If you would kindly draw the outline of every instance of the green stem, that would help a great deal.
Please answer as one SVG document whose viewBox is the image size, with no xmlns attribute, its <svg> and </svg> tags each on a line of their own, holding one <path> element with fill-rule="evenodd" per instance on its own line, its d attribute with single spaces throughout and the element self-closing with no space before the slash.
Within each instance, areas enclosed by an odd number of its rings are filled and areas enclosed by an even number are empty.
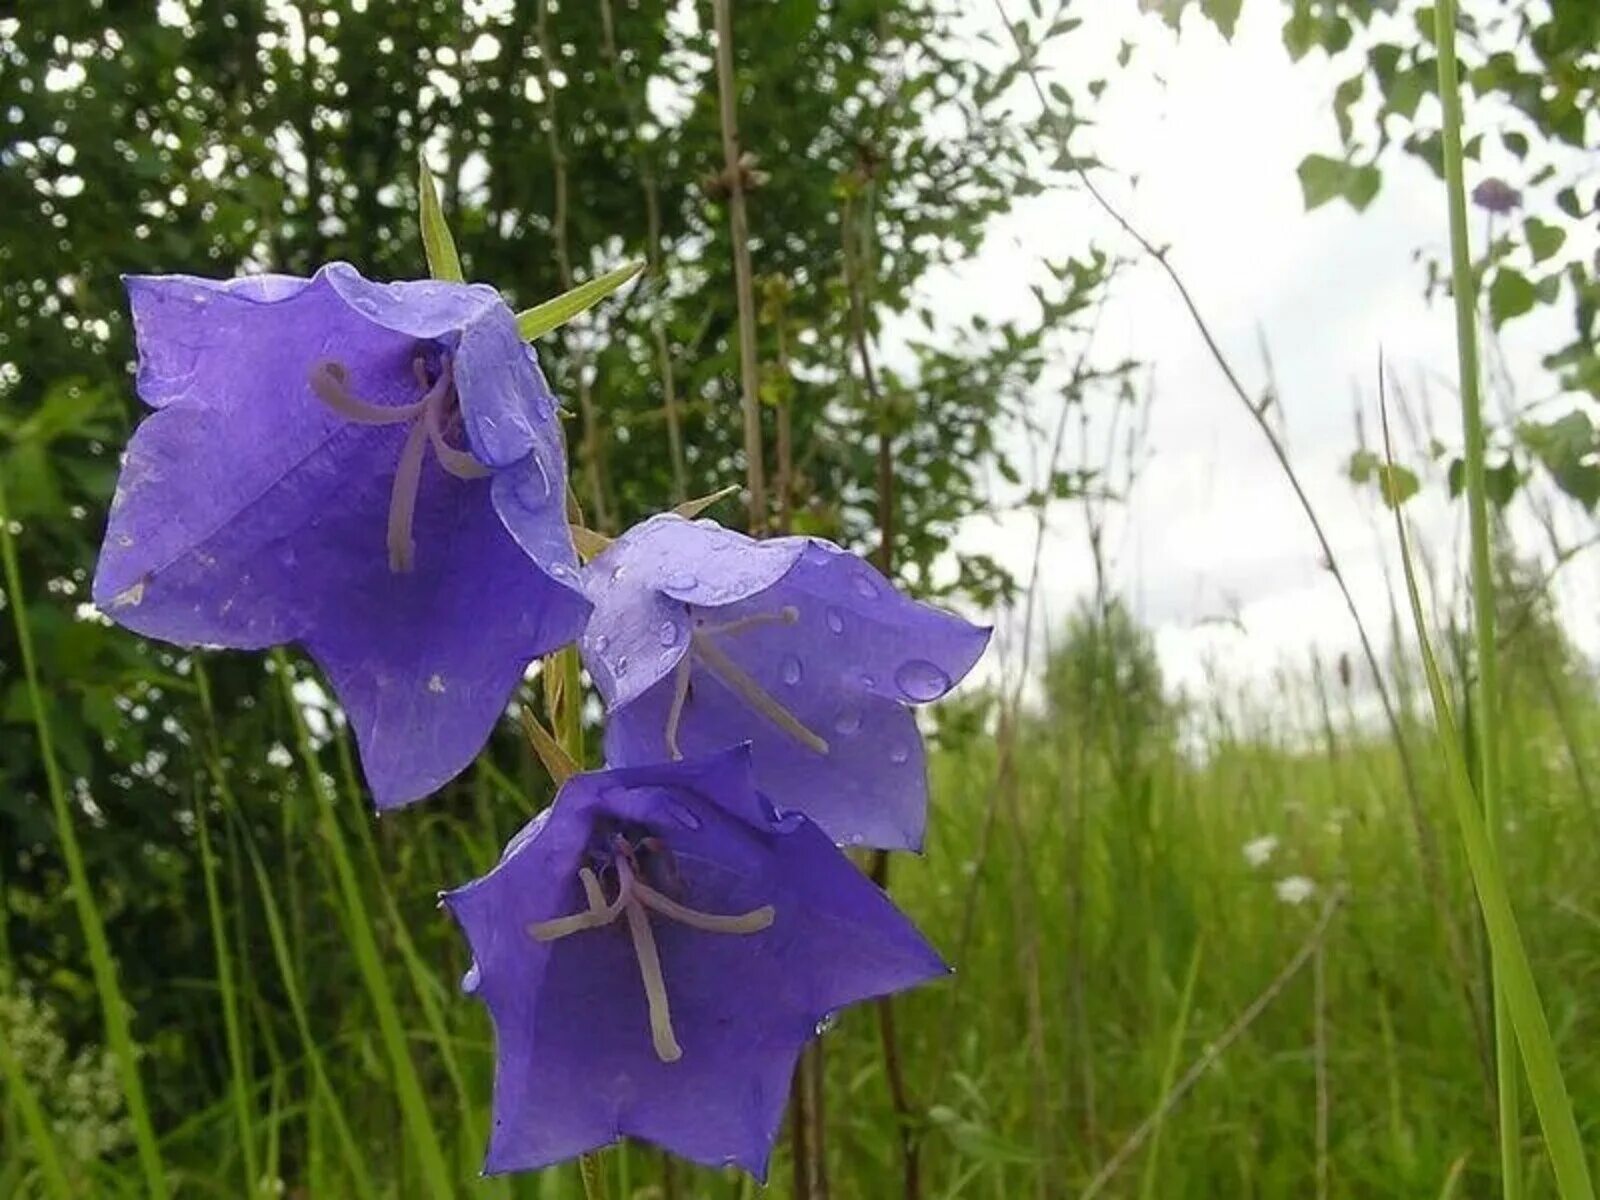
<svg viewBox="0 0 1600 1200">
<path fill-rule="evenodd" d="M 1455 44 L 1456 0 L 1438 0 L 1435 9 L 1438 87 L 1443 111 L 1443 153 L 1448 203 L 1460 394 L 1465 446 L 1465 479 L 1470 528 L 1471 568 L 1477 664 L 1476 694 L 1480 797 L 1491 853 L 1499 857 L 1502 825 L 1497 704 L 1498 699 L 1495 595 L 1485 476 L 1485 438 L 1479 391 L 1479 362 L 1476 341 L 1477 307 L 1467 228 L 1463 174 L 1462 118 Z M 1491 958 L 1496 1069 L 1503 1194 L 1510 1200 L 1522 1196 L 1520 1144 L 1520 1081 L 1515 1038 L 1509 1026 L 1502 982 Z"/>
<path fill-rule="evenodd" d="M 1492 839 L 1474 794 L 1449 697 L 1430 642 L 1400 506 L 1395 506 L 1394 516 L 1403 572 L 1420 654 L 1434 707 L 1437 738 L 1446 769 L 1446 782 L 1462 839 L 1510 1028 L 1515 1033 L 1561 1200 L 1593 1200 L 1594 1194 L 1585 1151 L 1554 1043 Z M 1385 406 L 1384 437 L 1387 459 L 1393 463 Z"/>
<path fill-rule="evenodd" d="M 40 686 L 20 568 L 3 489 L 0 485 L 0 554 L 30 703 L 58 835 L 77 914 L 84 935 L 107 1036 L 131 1120 L 147 1193 L 154 1200 L 166 1200 L 169 1190 L 140 1074 L 130 1027 L 129 1010 L 118 981 L 117 970 L 82 855 L 62 776 L 55 756 L 53 740 Z"/>
<path fill-rule="evenodd" d="M 246 1177 L 245 1195 L 255 1195 L 262 1181 L 253 1137 L 254 1121 L 248 1086 L 248 1077 L 229 942 L 217 879 L 217 862 L 210 843 L 206 797 L 199 796 L 195 806 L 198 838 L 219 990 L 222 1003 L 225 1036 L 230 1063 L 231 1098 L 240 1138 L 241 1160 Z M 194 664 L 195 679 L 206 728 L 206 757 L 217 791 L 231 813 L 237 810 L 220 758 L 220 747 L 208 678 L 202 663 L 197 658 Z"/>
<path fill-rule="evenodd" d="M 600 1157 L 598 1153 L 590 1153 L 579 1156 L 579 1173 L 585 1200 L 606 1200 L 607 1193 L 600 1165 Z"/>
<path fill-rule="evenodd" d="M 371 918 L 301 709 L 292 692 L 293 677 L 287 656 L 279 649 L 272 653 L 317 811 L 319 829 L 332 855 L 337 885 L 347 918 L 346 927 L 366 989 L 373 1004 L 382 1040 L 389 1060 L 403 1116 L 421 1163 L 427 1189 L 440 1200 L 449 1200 L 457 1193 L 427 1106 L 419 1076 L 412 1061 L 394 995 L 386 977 Z"/>
</svg>

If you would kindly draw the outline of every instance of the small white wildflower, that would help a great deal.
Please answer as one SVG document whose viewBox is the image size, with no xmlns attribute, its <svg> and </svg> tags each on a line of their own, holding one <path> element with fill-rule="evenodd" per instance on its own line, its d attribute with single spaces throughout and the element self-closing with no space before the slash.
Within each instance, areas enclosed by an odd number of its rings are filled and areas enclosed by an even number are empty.
<svg viewBox="0 0 1600 1200">
<path fill-rule="evenodd" d="M 1276 835 L 1268 834 L 1253 839 L 1245 843 L 1242 849 L 1244 858 L 1251 867 L 1258 868 L 1266 864 L 1276 851 L 1279 841 Z"/>
<path fill-rule="evenodd" d="M 274 743 L 267 751 L 266 760 L 269 765 L 281 769 L 286 769 L 293 765 L 293 757 L 289 750 L 281 743 Z"/>
<path fill-rule="evenodd" d="M 1299 905 L 1311 897 L 1316 892 L 1316 884 L 1309 878 L 1299 875 L 1292 875 L 1277 881 L 1274 886 L 1277 897 L 1281 902 L 1291 905 Z"/>
</svg>

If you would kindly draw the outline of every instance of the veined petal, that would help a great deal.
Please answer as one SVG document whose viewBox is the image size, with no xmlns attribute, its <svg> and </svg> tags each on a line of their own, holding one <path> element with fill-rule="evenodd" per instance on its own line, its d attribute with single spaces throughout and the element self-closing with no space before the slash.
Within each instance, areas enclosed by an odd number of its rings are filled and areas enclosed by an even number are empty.
<svg viewBox="0 0 1600 1200">
<path fill-rule="evenodd" d="M 493 481 L 445 472 L 432 454 L 396 485 L 402 448 L 421 416 L 370 425 L 376 410 L 414 406 L 428 377 L 447 380 L 449 359 L 476 329 L 515 324 L 492 288 L 432 282 L 372 284 L 345 264 L 332 264 L 307 281 L 276 276 L 221 282 L 182 277 L 137 277 L 127 280 L 140 356 L 139 392 L 156 411 L 131 439 L 95 578 L 94 599 L 108 615 L 137 631 L 176 642 L 251 648 L 300 641 L 325 666 L 350 717 L 379 806 L 416 800 L 460 771 L 482 746 L 529 661 L 574 639 L 588 615 L 564 518 L 554 508 L 520 513 L 515 537 L 501 519 Z M 526 348 L 517 341 L 497 412 L 524 411 L 542 454 L 525 453 L 502 492 L 539 469 L 564 484 L 553 404 L 536 379 Z M 365 420 L 355 422 L 317 396 L 311 378 L 331 362 Z M 408 571 L 392 571 L 385 534 L 391 525 L 409 531 L 417 549 Z M 490 338 L 470 357 L 481 379 L 496 344 Z"/>
<path fill-rule="evenodd" d="M 475 994 L 488 1005 L 496 1030 L 495 1118 L 486 1167 L 492 1172 L 535 1169 L 630 1135 L 707 1165 L 736 1164 L 764 1176 L 797 1055 L 823 1018 L 844 1005 L 910 987 L 946 973 L 945 964 L 887 899 L 810 823 L 763 815 L 741 751 L 696 761 L 577 776 L 564 786 L 545 820 L 483 878 L 443 897 L 473 946 Z M 772 925 L 747 932 L 717 932 L 658 917 L 650 925 L 681 1058 L 665 1062 L 652 1042 L 651 1019 L 634 946 L 614 928 L 583 931 L 541 942 L 527 928 L 589 906 L 576 874 L 620 828 L 673 863 L 668 883 L 679 903 L 702 912 L 748 913 L 771 905 Z"/>
</svg>

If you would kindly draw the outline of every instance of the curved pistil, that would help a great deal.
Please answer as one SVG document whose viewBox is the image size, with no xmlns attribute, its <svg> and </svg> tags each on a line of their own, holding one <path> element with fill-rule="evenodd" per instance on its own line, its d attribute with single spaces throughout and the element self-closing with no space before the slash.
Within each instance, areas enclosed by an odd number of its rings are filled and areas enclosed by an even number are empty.
<svg viewBox="0 0 1600 1200">
<path fill-rule="evenodd" d="M 749 706 L 803 745 L 819 754 L 829 754 L 829 742 L 809 728 L 728 655 L 714 639 L 712 635 L 733 635 L 748 629 L 776 623 L 791 625 L 798 621 L 798 610 L 791 605 L 774 612 L 751 614 L 717 625 L 699 624 L 692 631 L 690 648 L 675 667 L 673 695 L 666 722 L 665 741 L 670 756 L 674 761 L 683 758 L 678 738 L 684 708 L 688 698 L 692 663 L 698 662 L 710 670 Z"/>
<path fill-rule="evenodd" d="M 376 405 L 357 396 L 349 390 L 347 368 L 337 360 L 322 360 L 314 365 L 308 377 L 313 393 L 331 409 L 353 423 L 372 426 L 414 422 L 401 451 L 390 494 L 386 538 L 390 571 L 405 573 L 413 567 L 415 549 L 412 531 L 424 457 L 430 444 L 441 467 L 455 478 L 470 480 L 486 478 L 491 472 L 468 453 L 450 446 L 445 438 L 446 428 L 458 423 L 460 401 L 454 386 L 452 361 L 446 356 L 437 379 L 429 380 L 425 361 L 420 356 L 413 360 L 413 368 L 424 395 L 412 403 L 396 406 Z"/>
<path fill-rule="evenodd" d="M 613 923 L 620 915 L 626 918 L 647 999 L 653 1046 L 660 1060 L 671 1064 L 683 1056 L 674 1032 L 663 970 L 647 910 L 704 932 L 741 935 L 759 932 L 772 925 L 776 909 L 768 904 L 743 914 L 729 915 L 710 914 L 679 904 L 638 879 L 625 854 L 619 854 L 614 861 L 618 876 L 617 898 L 607 903 L 595 872 L 587 866 L 578 871 L 588 907 L 585 911 L 532 924 L 528 930 L 537 941 L 548 942 Z"/>
</svg>

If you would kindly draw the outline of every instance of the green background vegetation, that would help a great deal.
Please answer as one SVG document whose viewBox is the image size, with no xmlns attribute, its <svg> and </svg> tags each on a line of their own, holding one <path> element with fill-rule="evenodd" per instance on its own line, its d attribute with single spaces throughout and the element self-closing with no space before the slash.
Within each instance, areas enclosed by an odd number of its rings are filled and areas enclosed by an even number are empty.
<svg viewBox="0 0 1600 1200">
<path fill-rule="evenodd" d="M 0 469 L 10 550 L 0 640 L 0 1196 L 150 1194 L 152 1162 L 178 1195 L 425 1196 L 578 1196 L 577 1170 L 479 1183 L 492 1048 L 486 1015 L 455 992 L 465 954 L 433 897 L 491 864 L 508 834 L 549 799 L 550 782 L 508 723 L 475 768 L 430 803 L 374 822 L 337 714 L 304 710 L 306 669 L 285 656 L 190 655 L 125 634 L 81 611 L 121 448 L 137 419 L 120 273 L 304 271 L 341 257 L 380 277 L 424 274 L 413 163 L 425 146 L 467 269 L 525 306 L 634 257 L 652 266 L 636 287 L 540 344 L 569 409 L 578 495 L 601 530 L 742 478 L 736 313 L 711 47 L 651 0 L 541 5 L 198 2 L 149 10 L 63 0 L 0 21 Z M 895 862 L 894 894 L 960 971 L 894 1009 L 910 1119 L 896 1120 L 872 1010 L 847 1012 L 826 1039 L 825 1152 L 835 1197 L 902 1195 L 908 1141 L 927 1197 L 1077 1196 L 1111 1163 L 1106 1195 L 1489 1195 L 1499 1172 L 1485 955 L 1421 672 L 1403 645 L 1380 655 L 1395 721 L 1372 721 L 1371 675 L 1360 662 L 1320 663 L 1250 695 L 1171 696 L 1149 641 L 1104 576 L 1040 658 L 1025 691 L 972 689 L 935 715 L 933 834 L 925 858 Z M 1137 479 L 1119 443 L 1100 460 L 1061 460 L 1058 412 L 1138 424 L 1137 363 L 1090 367 L 1078 350 L 1133 244 L 1089 245 L 1047 270 L 1028 318 L 939 329 L 917 321 L 916 284 L 974 251 L 987 217 L 1100 166 L 1071 152 L 1105 80 L 1047 81 L 1033 106 L 1026 67 L 1075 34 L 1097 4 L 1013 5 L 1019 36 L 974 56 L 936 3 L 784 0 L 736 6 L 737 69 L 759 305 L 760 394 L 775 515 L 870 554 L 889 541 L 898 578 L 918 593 L 1019 619 L 1030 581 L 946 548 L 961 520 L 1012 506 L 1084 520 L 1097 551 L 1106 511 Z M 1600 820 L 1595 681 L 1552 617 L 1548 576 L 1499 544 L 1503 862 L 1583 1135 L 1593 1144 L 1600 1105 L 1600 881 L 1592 867 Z M 1595 269 L 1572 235 L 1597 209 L 1562 155 L 1595 151 L 1600 12 L 1585 0 L 1557 0 L 1536 12 L 1471 4 L 1461 27 L 1469 161 L 1493 137 L 1521 164 L 1522 209 L 1472 266 L 1491 329 L 1545 307 L 1570 315 L 1571 336 L 1548 348 L 1552 386 L 1600 396 Z M 1337 55 L 1351 70 L 1335 96 L 1342 146 L 1311 147 L 1299 173 L 1307 203 L 1368 204 L 1397 154 L 1443 166 L 1430 7 L 1409 3 L 1283 1 L 1285 53 Z M 1594 426 L 1582 410 L 1511 414 L 1490 435 L 1489 492 L 1499 505 L 1542 485 L 1591 510 L 1600 496 Z M 601 1161 L 616 1196 L 742 1196 L 753 1186 L 630 1147 Z M 1403 466 L 1358 450 L 1350 475 L 1396 503 L 1422 487 L 1462 489 L 1454 450 Z M 1470 736 L 1471 633 L 1464 614 L 1441 612 L 1436 635 Z M 1238 0 L 1169 1 L 1148 19 L 1232 30 Z M 1526 1195 L 1556 1194 L 1530 1110 L 1522 1145 Z M 143 1101 L 129 1105 L 115 1061 L 120 1017 L 137 1049 Z M 878 330 L 905 315 L 928 333 L 882 362 Z M 22 670 L 24 617 L 42 687 L 35 696 Z M 788 1146 L 773 1165 L 773 1195 L 790 1194 Z M 1277 895 L 1290 875 L 1316 884 L 1298 905 Z M 1278 845 L 1259 867 L 1242 848 L 1268 833 Z M 105 928 L 105 955 L 86 942 L 84 908 Z M 1176 1086 L 1183 1096 L 1158 1126 L 1142 1124 Z M 57 807 L 36 708 L 60 768 Z M 1133 45 L 1107 71 L 1139 68 Z M 677 117 L 657 121 L 663 83 Z"/>
</svg>

